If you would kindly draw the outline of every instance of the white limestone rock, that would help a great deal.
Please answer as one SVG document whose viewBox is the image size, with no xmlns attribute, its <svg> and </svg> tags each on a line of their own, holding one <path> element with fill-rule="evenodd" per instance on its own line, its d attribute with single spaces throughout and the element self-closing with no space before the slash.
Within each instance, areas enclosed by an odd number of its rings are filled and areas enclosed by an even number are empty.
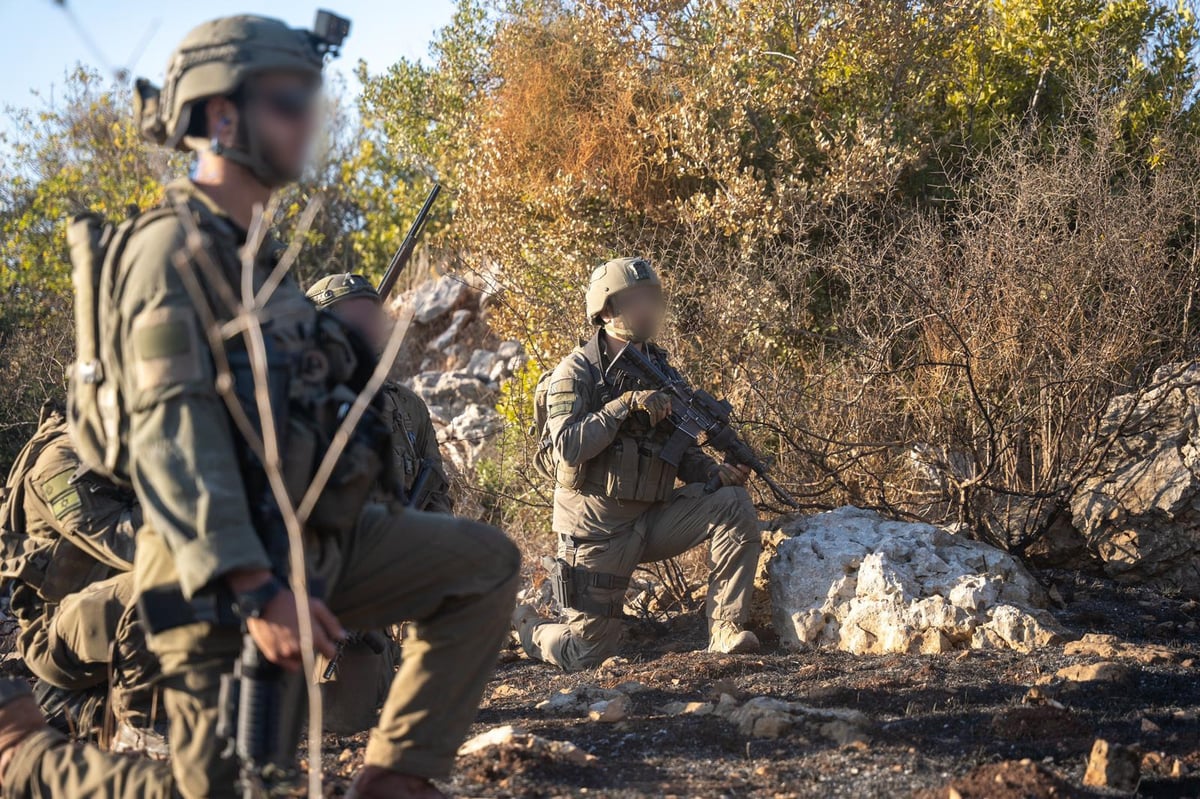
<svg viewBox="0 0 1200 799">
<path fill-rule="evenodd" d="M 1100 421 L 1095 449 L 1100 455 L 1099 462 L 1070 498 L 1074 523 L 1086 539 L 1089 549 L 1098 555 L 1107 574 L 1117 580 L 1200 597 L 1200 362 L 1167 364 L 1156 371 L 1149 391 L 1115 397 Z"/>
<path fill-rule="evenodd" d="M 493 400 L 493 392 L 487 383 L 468 373 L 460 372 L 422 372 L 411 379 L 410 386 L 431 408 L 435 406 L 445 409 L 444 413 L 451 418 L 459 416 L 471 405 L 489 405 Z"/>
<path fill-rule="evenodd" d="M 471 356 L 466 369 L 468 373 L 484 380 L 490 380 L 492 370 L 497 362 L 497 357 L 495 353 L 484 349 L 475 349 Z"/>
<path fill-rule="evenodd" d="M 404 297 L 402 301 L 410 302 L 414 308 L 414 318 L 416 322 L 425 325 L 432 323 L 464 304 L 470 293 L 469 287 L 462 279 L 449 275 L 443 275 L 435 281 L 431 280 L 420 284 L 414 291 Z"/>
<path fill-rule="evenodd" d="M 787 536 L 768 565 L 774 624 L 785 646 L 801 649 L 829 646 L 858 654 L 938 652 L 970 648 L 1006 648 L 1025 651 L 1058 641 L 1060 629 L 1045 609 L 1045 595 L 1039 585 L 1016 559 L 997 548 L 948 533 L 932 525 L 888 520 L 874 512 L 847 507 L 789 522 L 781 529 Z"/>
<path fill-rule="evenodd" d="M 465 309 L 454 310 L 450 323 L 440 334 L 429 341 L 426 346 L 427 350 L 437 352 L 445 351 L 456 342 L 463 329 L 473 316 L 472 311 Z"/>
</svg>

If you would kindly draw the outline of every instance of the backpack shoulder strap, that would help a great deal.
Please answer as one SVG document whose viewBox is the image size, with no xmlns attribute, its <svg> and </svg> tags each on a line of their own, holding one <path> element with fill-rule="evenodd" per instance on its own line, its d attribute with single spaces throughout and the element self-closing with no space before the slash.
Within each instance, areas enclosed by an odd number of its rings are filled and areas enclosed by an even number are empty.
<svg viewBox="0 0 1200 799">
<path fill-rule="evenodd" d="M 590 368 L 593 378 L 594 384 L 603 404 L 608 403 L 612 398 L 612 388 L 605 378 L 600 343 L 600 331 L 598 331 L 582 346 L 581 351 Z"/>
</svg>

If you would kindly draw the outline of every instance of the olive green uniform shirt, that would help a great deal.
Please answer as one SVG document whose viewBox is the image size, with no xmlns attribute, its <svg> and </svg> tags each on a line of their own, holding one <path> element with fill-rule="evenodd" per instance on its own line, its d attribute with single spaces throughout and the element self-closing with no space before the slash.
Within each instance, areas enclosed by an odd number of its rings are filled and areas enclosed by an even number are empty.
<svg viewBox="0 0 1200 799">
<path fill-rule="evenodd" d="M 424 462 L 428 462 L 432 469 L 429 498 L 419 510 L 442 513 L 451 513 L 453 504 L 449 492 L 449 483 L 428 407 L 416 393 L 400 383 L 389 381 L 383 387 L 384 415 L 392 430 L 392 446 L 397 473 L 407 492 L 413 488 Z"/>
<path fill-rule="evenodd" d="M 19 458 L 10 477 L 11 503 L 6 509 L 0 543 L 3 549 L 3 563 L 0 573 L 13 581 L 12 610 L 23 627 L 45 612 L 51 612 L 62 599 L 94 583 L 132 569 L 135 538 L 141 515 L 132 492 L 119 488 L 95 474 L 81 473 L 80 462 L 68 436 L 65 419 L 59 411 L 46 411 L 29 452 L 30 461 Z"/>
<path fill-rule="evenodd" d="M 643 413 L 631 414 L 623 393 L 643 387 L 620 384 L 609 386 L 607 402 L 597 384 L 595 367 L 589 363 L 582 347 L 572 352 L 556 368 L 552 376 L 548 396 L 548 425 L 555 457 L 568 465 L 585 469 L 585 479 L 579 491 L 556 485 L 552 528 L 557 532 L 581 538 L 604 538 L 656 505 L 656 501 L 618 498 L 613 489 L 621 466 L 613 462 L 612 451 L 620 439 L 622 447 L 640 451 L 640 457 L 628 474 L 619 477 L 636 480 L 638 468 L 654 468 L 658 452 L 670 434 L 665 423 L 652 428 Z M 715 462 L 694 444 L 684 452 L 676 476 L 685 483 L 704 482 L 715 467 Z M 611 357 L 604 333 L 598 332 L 603 370 Z M 660 474 L 666 489 L 662 494 L 669 495 L 676 473 L 672 471 Z M 653 357 L 665 360 L 665 351 L 651 347 Z"/>
<path fill-rule="evenodd" d="M 115 358 L 128 427 L 122 472 L 128 474 L 141 500 L 147 520 L 171 551 L 183 594 L 189 598 L 217 578 L 236 569 L 269 569 L 271 564 L 253 525 L 228 409 L 216 388 L 214 360 L 195 305 L 173 256 L 186 247 L 186 227 L 173 213 L 158 217 L 133 232 L 123 255 L 115 289 L 119 330 Z M 227 273 L 229 286 L 241 289 L 241 265 L 235 259 L 245 235 L 191 181 L 181 180 L 168 185 L 168 196 L 182 198 L 211 240 L 205 249 L 216 268 Z M 292 279 L 286 278 L 272 296 L 269 327 L 271 344 L 285 351 L 311 339 L 316 312 Z M 254 272 L 254 286 L 260 287 L 269 271 L 271 247 L 262 247 Z M 199 266 L 192 267 L 202 284 L 210 283 Z M 212 303 L 221 309 L 219 294 Z"/>
</svg>

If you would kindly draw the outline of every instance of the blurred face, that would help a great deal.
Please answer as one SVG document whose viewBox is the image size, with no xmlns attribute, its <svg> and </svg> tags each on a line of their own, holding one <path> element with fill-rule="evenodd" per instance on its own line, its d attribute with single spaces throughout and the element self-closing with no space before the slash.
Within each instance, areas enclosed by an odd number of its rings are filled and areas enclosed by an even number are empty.
<svg viewBox="0 0 1200 799">
<path fill-rule="evenodd" d="M 377 354 L 382 352 L 386 345 L 389 333 L 389 321 L 380 303 L 368 297 L 352 297 L 336 303 L 330 309 L 339 319 L 360 335 Z"/>
<path fill-rule="evenodd" d="M 642 342 L 653 339 L 661 328 L 665 315 L 665 301 L 661 288 L 650 285 L 640 285 L 620 292 L 610 300 L 608 312 L 605 317 L 607 328 L 615 335 L 627 340 Z"/>
<path fill-rule="evenodd" d="M 261 152 L 274 169 L 291 181 L 299 178 L 308 160 L 317 135 L 320 86 L 311 78 L 296 73 L 265 73 L 248 84 L 244 112 Z"/>
</svg>

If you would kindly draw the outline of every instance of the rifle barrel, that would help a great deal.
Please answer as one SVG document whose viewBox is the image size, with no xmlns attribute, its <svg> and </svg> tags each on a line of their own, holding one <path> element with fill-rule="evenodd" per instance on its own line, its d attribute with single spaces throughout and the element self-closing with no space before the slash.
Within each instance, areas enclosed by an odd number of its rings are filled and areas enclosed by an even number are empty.
<svg viewBox="0 0 1200 799">
<path fill-rule="evenodd" d="M 427 220 L 430 211 L 442 188 L 440 183 L 435 183 L 414 220 L 408 232 L 390 262 L 379 285 L 377 291 L 381 299 L 386 299 L 394 288 L 400 274 L 406 266 L 415 248 L 416 241 Z"/>
</svg>

